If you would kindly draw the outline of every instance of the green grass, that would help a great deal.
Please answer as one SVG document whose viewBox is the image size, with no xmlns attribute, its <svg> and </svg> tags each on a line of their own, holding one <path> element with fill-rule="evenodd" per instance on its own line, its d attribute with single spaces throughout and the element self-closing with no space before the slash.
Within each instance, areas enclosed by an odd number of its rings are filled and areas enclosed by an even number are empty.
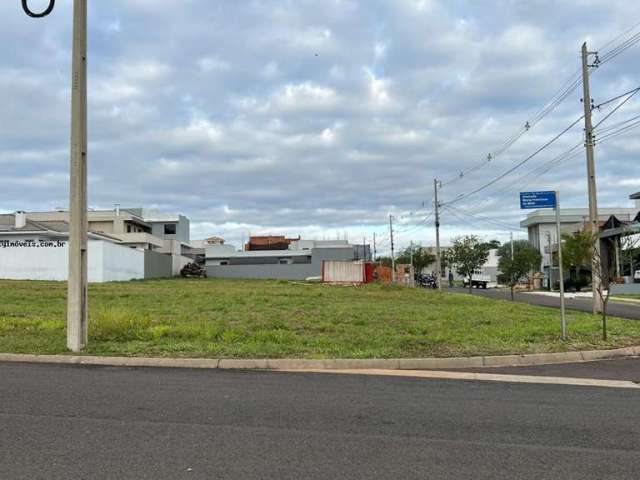
<svg viewBox="0 0 640 480">
<path fill-rule="evenodd" d="M 188 280 L 176 279 L 90 285 L 90 342 L 86 354 L 147 356 L 257 358 L 370 358 L 450 356 L 564 351 L 582 349 L 607 348 L 640 344 L 640 322 L 611 319 L 609 342 L 601 341 L 599 317 L 573 312 L 568 314 L 570 341 L 559 341 L 559 315 L 557 310 L 464 295 L 377 285 L 354 287 L 298 284 L 280 281 Z M 53 354 L 65 352 L 65 326 L 66 284 L 53 282 L 24 282 L 0 281 L 0 352 Z"/>
</svg>

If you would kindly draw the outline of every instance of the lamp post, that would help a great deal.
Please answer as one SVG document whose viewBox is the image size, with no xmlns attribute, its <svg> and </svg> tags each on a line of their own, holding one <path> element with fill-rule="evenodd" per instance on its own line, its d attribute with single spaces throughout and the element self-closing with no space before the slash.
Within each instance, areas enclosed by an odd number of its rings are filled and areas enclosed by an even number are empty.
<svg viewBox="0 0 640 480">
<path fill-rule="evenodd" d="M 69 241 L 69 263 L 67 309 L 67 348 L 74 352 L 78 352 L 87 345 L 88 335 L 88 313 L 87 250 L 88 225 L 87 216 L 87 0 L 74 0 L 73 5 L 72 96 L 71 109 L 70 176 Z M 29 8 L 28 0 L 22 0 L 22 8 L 29 17 L 40 18 L 45 17 L 53 11 L 56 0 L 50 0 L 46 9 L 41 12 L 34 12 Z"/>
</svg>

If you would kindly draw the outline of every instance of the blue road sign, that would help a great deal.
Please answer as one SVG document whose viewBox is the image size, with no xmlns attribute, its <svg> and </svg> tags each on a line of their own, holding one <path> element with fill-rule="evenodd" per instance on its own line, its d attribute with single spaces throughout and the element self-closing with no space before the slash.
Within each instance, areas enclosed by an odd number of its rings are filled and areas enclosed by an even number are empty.
<svg viewBox="0 0 640 480">
<path fill-rule="evenodd" d="M 556 208 L 556 193 L 553 191 L 541 191 L 537 192 L 520 192 L 520 203 L 521 209 L 531 209 L 552 208 Z"/>
</svg>

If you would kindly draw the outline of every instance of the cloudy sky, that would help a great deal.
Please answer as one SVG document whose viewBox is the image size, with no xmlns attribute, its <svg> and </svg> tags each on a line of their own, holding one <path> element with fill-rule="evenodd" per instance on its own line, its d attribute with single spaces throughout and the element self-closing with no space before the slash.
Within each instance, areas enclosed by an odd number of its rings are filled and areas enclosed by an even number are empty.
<svg viewBox="0 0 640 480">
<path fill-rule="evenodd" d="M 575 77 L 580 66 L 579 51 L 583 41 L 604 54 L 640 30 L 640 4 L 626 0 L 501 1 L 423 0 L 218 0 L 90 0 L 89 33 L 90 206 L 110 209 L 114 203 L 182 212 L 192 218 L 192 239 L 221 234 L 233 243 L 249 233 L 280 233 L 318 238 L 344 236 L 360 241 L 376 232 L 383 249 L 389 212 L 396 215 L 398 244 L 434 242 L 431 217 L 434 177 L 444 180 L 440 195 L 444 204 L 476 189 L 521 162 L 582 115 L 580 86 L 536 124 L 536 114 Z M 38 21 L 24 16 L 17 0 L 5 0 L 0 7 L 0 100 L 0 211 L 51 209 L 67 205 L 71 26 L 71 0 L 58 0 L 54 14 Z M 456 202 L 443 211 L 444 240 L 462 232 L 502 238 L 519 222 L 518 190 L 560 189 L 566 206 L 586 206 L 586 170 L 583 150 L 559 163 L 552 160 L 580 142 L 583 127 L 579 123 L 554 144 L 491 187 Z M 631 206 L 628 195 L 640 189 L 638 129 L 597 145 L 599 203 L 604 206 Z M 592 96 L 596 105 L 640 85 L 639 44 L 602 65 L 592 76 Z M 603 123 L 603 129 L 640 114 L 640 93 Z M 527 121 L 533 126 L 502 154 L 500 146 L 521 131 Z M 613 102 L 594 115 L 596 122 L 618 104 Z M 35 10 L 47 0 L 29 0 Z"/>
</svg>

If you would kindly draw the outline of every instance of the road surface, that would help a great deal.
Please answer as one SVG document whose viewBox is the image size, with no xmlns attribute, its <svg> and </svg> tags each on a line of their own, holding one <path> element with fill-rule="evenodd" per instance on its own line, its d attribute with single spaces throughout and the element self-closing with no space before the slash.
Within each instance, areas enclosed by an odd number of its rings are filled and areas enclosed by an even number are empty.
<svg viewBox="0 0 640 480">
<path fill-rule="evenodd" d="M 607 310 L 609 315 L 629 319 L 640 320 L 640 304 L 624 303 L 620 302 L 610 301 Z M 515 301 L 535 305 L 560 308 L 560 299 L 557 297 L 532 293 L 515 293 Z M 566 306 L 568 309 L 588 312 L 592 312 L 592 300 L 588 298 L 566 298 Z M 472 289 L 472 294 L 497 299 L 510 300 L 510 292 L 506 289 Z M 469 289 L 457 287 L 446 290 L 457 293 L 469 293 Z"/>
<path fill-rule="evenodd" d="M 13 479 L 281 479 L 580 479 L 636 479 L 640 468 L 640 390 L 607 388 L 321 374 L 0 364 L 0 478 Z"/>
<path fill-rule="evenodd" d="M 583 378 L 607 380 L 621 380 L 634 382 L 640 384 L 640 358 L 628 358 L 626 359 L 621 359 L 591 362 L 576 363 L 510 367 L 449 369 L 447 370 L 456 371 L 517 375 Z"/>
</svg>

